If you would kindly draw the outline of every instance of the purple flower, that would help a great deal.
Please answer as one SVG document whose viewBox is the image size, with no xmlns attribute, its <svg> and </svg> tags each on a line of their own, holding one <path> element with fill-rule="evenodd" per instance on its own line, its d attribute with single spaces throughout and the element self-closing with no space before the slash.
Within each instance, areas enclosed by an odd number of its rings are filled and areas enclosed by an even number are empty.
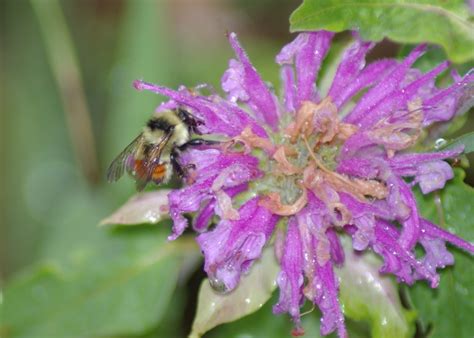
<svg viewBox="0 0 474 338">
<path fill-rule="evenodd" d="M 275 249 L 281 268 L 277 281 L 280 291 L 279 301 L 274 307 L 274 313 L 288 312 L 295 324 L 295 334 L 301 334 L 300 309 L 306 298 L 322 310 L 321 332 L 324 336 L 336 330 L 341 338 L 347 336 L 338 296 L 338 282 L 333 268 L 344 263 L 344 253 L 338 238 L 343 231 L 352 237 L 354 250 L 372 249 L 385 260 L 380 272 L 394 274 L 400 282 L 410 283 L 423 278 L 434 288 L 440 283 L 437 269 L 454 263 L 453 256 L 445 249 L 448 242 L 474 254 L 474 246 L 421 218 L 411 187 L 418 184 L 424 194 L 440 189 L 453 177 L 452 169 L 445 160 L 460 155 L 462 149 L 425 153 L 411 153 L 407 150 L 421 139 L 424 127 L 450 120 L 459 110 L 463 90 L 474 83 L 474 75 L 459 76 L 453 73 L 454 83 L 445 89 L 435 86 L 436 77 L 448 67 L 446 61 L 425 74 L 411 67 L 424 52 L 425 46 L 418 46 L 402 61 L 387 59 L 366 64 L 365 57 L 375 44 L 363 41 L 354 33 L 355 41 L 345 50 L 328 92 L 323 94 L 316 86 L 318 72 L 329 49 L 333 33 L 321 31 L 300 34 L 277 55 L 276 62 L 281 66 L 282 94 L 279 98 L 261 78 L 233 33 L 228 36 L 236 55 L 222 77 L 222 86 L 227 98 L 214 94 L 206 96 L 182 87 L 178 91 L 140 81 L 134 82 L 138 90 L 146 89 L 171 98 L 160 109 L 183 106 L 204 123 L 197 127 L 202 134 L 221 141 L 219 145 L 194 148 L 186 151 L 179 159 L 183 166 L 195 165 L 184 187 L 169 193 L 169 210 L 174 223 L 171 239 L 178 238 L 189 224 L 184 214 L 195 213 L 193 227 L 199 234 L 197 240 L 205 256 L 205 270 L 214 289 L 227 293 L 237 286 L 241 277 L 261 255 L 263 247 L 270 244 L 271 235 L 276 232 Z M 417 258 L 413 250 L 418 243 L 424 247 L 425 257 Z M 364 93 L 352 106 L 348 104 L 358 93 Z M 281 229 L 287 234 L 281 238 Z"/>
</svg>

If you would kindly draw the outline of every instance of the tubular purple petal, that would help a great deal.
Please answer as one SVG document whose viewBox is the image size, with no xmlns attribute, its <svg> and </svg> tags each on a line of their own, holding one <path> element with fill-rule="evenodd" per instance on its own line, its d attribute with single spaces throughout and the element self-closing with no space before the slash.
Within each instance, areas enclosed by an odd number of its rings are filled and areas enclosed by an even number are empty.
<svg viewBox="0 0 474 338">
<path fill-rule="evenodd" d="M 430 98 L 425 101 L 426 111 L 423 125 L 426 126 L 430 125 L 435 122 L 442 121 L 447 121 L 451 119 L 455 116 L 464 112 L 474 105 L 474 73 L 468 73 L 463 79 L 455 79 L 456 82 L 447 88 L 439 91 Z"/>
<path fill-rule="evenodd" d="M 236 102 L 239 100 L 243 102 L 247 102 L 250 98 L 248 93 L 244 88 L 242 84 L 244 81 L 245 71 L 243 65 L 238 61 L 232 58 L 229 62 L 229 68 L 225 72 L 221 80 L 221 86 L 224 91 L 228 94 L 228 99 L 232 102 Z"/>
<path fill-rule="evenodd" d="M 390 210 L 390 206 L 384 201 L 379 201 L 379 203 L 364 203 L 358 200 L 349 194 L 345 193 L 339 193 L 341 201 L 348 209 L 351 213 L 354 218 L 361 217 L 365 215 L 373 215 L 379 218 L 387 220 L 392 219 L 392 214 Z"/>
<path fill-rule="evenodd" d="M 415 101 L 418 97 L 423 103 L 424 95 L 419 92 L 423 90 L 423 86 L 430 86 L 434 79 L 450 65 L 448 61 L 442 63 L 427 73 L 405 86 L 392 92 L 390 96 L 381 101 L 372 108 L 367 111 L 364 117 L 358 120 L 358 125 L 362 128 L 367 128 L 373 126 L 376 122 L 398 110 L 403 110 L 407 109 L 410 110 L 409 105 L 409 101 Z M 424 106 L 419 107 L 414 109 L 420 109 Z"/>
<path fill-rule="evenodd" d="M 297 100 L 300 105 L 303 101 L 309 100 L 314 101 L 318 96 L 315 86 L 316 79 L 323 60 L 329 50 L 330 43 L 334 34 L 329 32 L 322 31 L 315 33 L 300 33 L 303 34 L 307 34 L 308 36 L 306 44 L 295 54 L 295 64 L 297 76 L 297 88 L 298 86 Z"/>
<path fill-rule="evenodd" d="M 358 75 L 354 79 L 354 80 L 348 83 L 339 91 L 334 90 L 334 92 L 328 95 L 333 98 L 335 105 L 340 108 L 352 97 L 360 91 L 377 83 L 383 79 L 387 74 L 393 70 L 397 63 L 393 60 L 380 60 L 372 63 L 360 71 Z"/>
<path fill-rule="evenodd" d="M 283 99 L 285 108 L 289 112 L 295 112 L 296 108 L 296 88 L 294 72 L 291 66 L 286 64 L 282 65 L 280 73 L 283 89 Z"/>
<path fill-rule="evenodd" d="M 336 330 L 340 338 L 344 338 L 348 337 L 344 322 L 344 317 L 342 313 L 338 298 L 338 284 L 336 276 L 335 276 L 331 262 L 327 262 L 323 267 L 316 263 L 316 275 L 313 281 L 315 284 L 316 296 L 314 301 L 318 306 L 322 313 L 321 324 L 320 331 L 322 335 L 327 335 Z"/>
<path fill-rule="evenodd" d="M 215 214 L 216 200 L 215 198 L 212 198 L 201 210 L 197 212 L 196 216 L 193 220 L 193 229 L 198 232 L 201 232 L 207 229 L 210 221 Z M 232 198 L 242 192 L 246 191 L 248 188 L 248 184 L 244 184 L 237 186 L 226 189 L 223 190 L 228 196 Z"/>
<path fill-rule="evenodd" d="M 344 251 L 342 245 L 336 232 L 334 229 L 330 228 L 327 232 L 327 236 L 330 242 L 330 246 L 331 258 L 333 262 L 334 262 L 336 266 L 340 266 L 343 265 L 345 257 Z"/>
<path fill-rule="evenodd" d="M 396 275 L 399 280 L 408 284 L 412 284 L 414 281 L 414 273 L 429 281 L 432 288 L 436 288 L 439 283 L 439 275 L 428 270 L 421 262 L 417 261 L 412 252 L 401 247 L 397 240 L 397 231 L 388 223 L 384 221 L 378 221 L 375 228 L 375 232 L 377 241 L 373 246 L 374 251 L 381 255 L 385 259 L 384 266 L 379 270 L 383 273 L 392 273 Z"/>
<path fill-rule="evenodd" d="M 289 219 L 287 232 L 280 264 L 281 270 L 277 278 L 278 286 L 280 290 L 280 295 L 278 303 L 273 308 L 273 313 L 278 314 L 288 312 L 291 316 L 297 330 L 301 331 L 300 310 L 303 300 L 302 288 L 304 283 L 303 268 L 303 252 L 301 243 L 301 239 L 296 219 L 293 217 Z"/>
<path fill-rule="evenodd" d="M 278 107 L 275 98 L 263 81 L 260 76 L 250 62 L 245 52 L 240 45 L 238 41 L 235 33 L 230 33 L 228 37 L 229 41 L 239 60 L 240 64 L 237 63 L 231 64 L 230 73 L 224 74 L 223 89 L 227 92 L 231 91 L 234 96 L 237 90 L 238 94 L 237 98 L 241 100 L 244 98 L 243 102 L 248 103 L 258 118 L 267 123 L 271 128 L 276 129 L 278 125 L 279 117 Z"/>
<path fill-rule="evenodd" d="M 318 101 L 318 95 L 315 88 L 315 82 L 323 60 L 329 50 L 330 43 L 334 34 L 330 32 L 322 31 L 317 32 L 301 33 L 290 43 L 286 45 L 276 57 L 276 61 L 281 65 L 294 65 L 296 70 L 296 86 L 297 90 L 296 97 L 296 104 L 295 108 L 299 107 L 303 101 Z"/>
<path fill-rule="evenodd" d="M 364 95 L 359 101 L 355 108 L 345 117 L 344 121 L 350 123 L 357 124 L 378 102 L 392 94 L 393 91 L 398 89 L 412 64 L 423 54 L 426 48 L 426 45 L 419 45 L 410 53 L 406 59 L 384 78 Z"/>
<path fill-rule="evenodd" d="M 410 250 L 415 246 L 419 238 L 420 232 L 419 216 L 415 198 L 409 186 L 401 179 L 397 179 L 397 183 L 400 194 L 400 201 L 409 209 L 409 213 L 405 219 L 399 219 L 402 225 L 402 231 L 399 240 L 401 247 L 405 249 Z M 397 205 L 393 205 L 394 209 Z"/>
<path fill-rule="evenodd" d="M 427 238 L 425 237 L 420 239 L 420 242 L 424 249 L 425 253 L 424 257 L 421 259 L 421 263 L 426 266 L 427 270 L 434 274 L 435 274 L 437 268 L 444 268 L 448 265 L 454 265 L 454 258 L 452 254 L 447 251 L 446 246 L 444 241 L 438 238 Z M 421 279 L 424 277 L 415 275 L 415 279 Z"/>
<path fill-rule="evenodd" d="M 447 163 L 443 161 L 434 161 L 421 164 L 418 166 L 417 171 L 414 182 L 419 184 L 420 187 L 423 194 L 427 194 L 433 191 L 444 188 L 446 181 L 452 179 L 454 176 L 451 166 Z"/>
<path fill-rule="evenodd" d="M 444 240 L 474 255 L 474 244 L 470 243 L 455 235 L 439 227 L 425 219 L 420 219 L 422 230 L 428 236 L 435 238 L 439 238 Z"/>
<path fill-rule="evenodd" d="M 369 42 L 364 42 L 359 39 L 357 39 L 354 43 L 345 50 L 341 61 L 339 65 L 330 89 L 329 88 L 328 96 L 332 97 L 333 99 L 339 97 L 346 89 L 359 75 L 365 66 L 365 59 L 366 55 L 375 45 L 375 43 Z"/>
<path fill-rule="evenodd" d="M 455 157 L 463 153 L 464 146 L 462 145 L 453 149 L 442 151 L 427 153 L 398 154 L 389 160 L 390 167 L 398 174 L 403 176 L 407 173 L 413 172 L 413 171 L 417 165 L 427 162 L 431 162 Z"/>
<path fill-rule="evenodd" d="M 232 137 L 239 135 L 249 125 L 257 135 L 266 136 L 265 130 L 247 114 L 236 106 L 233 107 L 224 101 L 221 101 L 217 98 L 209 98 L 185 92 L 175 91 L 168 88 L 137 80 L 135 80 L 134 87 L 138 90 L 148 90 L 168 97 L 181 105 L 191 108 L 193 110 L 193 114 L 204 123 L 198 127 L 201 133 L 208 134 L 213 133 Z"/>
<path fill-rule="evenodd" d="M 374 161 L 370 159 L 366 158 L 358 158 L 350 157 L 348 158 L 341 158 L 337 168 L 337 172 L 353 176 L 367 178 L 371 179 L 375 178 L 379 175 L 380 171 L 378 167 Z M 347 152 L 349 152 L 350 147 L 343 149 L 342 155 L 347 148 Z M 352 141 L 350 138 L 348 142 Z"/>
<path fill-rule="evenodd" d="M 389 160 L 390 166 L 395 173 L 400 176 L 412 176 L 416 179 L 412 183 L 418 183 L 423 193 L 426 194 L 438 189 L 442 189 L 445 185 L 446 181 L 453 178 L 453 172 L 451 166 L 447 163 L 440 160 L 446 158 L 458 156 L 463 150 L 463 146 L 461 146 L 451 150 L 441 152 L 418 154 L 406 154 L 398 155 Z"/>
<path fill-rule="evenodd" d="M 203 251 L 205 258 L 205 264 L 204 268 L 208 275 L 212 286 L 217 290 L 224 292 L 229 292 L 237 286 L 242 273 L 247 272 L 254 260 L 260 258 L 262 250 L 272 233 L 278 217 L 274 216 L 266 209 L 258 205 L 259 198 L 257 197 L 245 203 L 239 210 L 239 219 L 231 221 L 223 220 L 219 222 L 214 230 L 202 234 L 197 237 L 197 241 Z"/>
<path fill-rule="evenodd" d="M 258 160 L 254 157 L 238 153 L 232 153 L 224 154 L 220 150 L 214 149 L 199 150 L 194 149 L 187 152 L 181 158 L 181 164 L 185 166 L 192 164 L 196 167 L 195 172 L 194 183 L 190 184 L 182 189 L 172 191 L 168 196 L 169 200 L 170 214 L 173 221 L 173 234 L 168 239 L 173 240 L 180 236 L 189 223 L 183 216 L 184 213 L 196 212 L 200 209 L 201 205 L 207 201 L 218 201 L 218 191 L 224 191 L 230 188 L 236 188 L 262 175 L 258 168 Z M 218 179 L 220 181 L 218 190 L 212 188 Z M 221 176 L 224 169 L 230 170 L 226 173 L 226 176 Z M 214 213 L 216 211 L 217 203 L 215 203 Z"/>
<path fill-rule="evenodd" d="M 375 216 L 368 214 L 353 219 L 354 223 L 358 230 L 353 234 L 353 249 L 360 251 L 365 250 L 369 245 L 375 241 Z"/>
</svg>

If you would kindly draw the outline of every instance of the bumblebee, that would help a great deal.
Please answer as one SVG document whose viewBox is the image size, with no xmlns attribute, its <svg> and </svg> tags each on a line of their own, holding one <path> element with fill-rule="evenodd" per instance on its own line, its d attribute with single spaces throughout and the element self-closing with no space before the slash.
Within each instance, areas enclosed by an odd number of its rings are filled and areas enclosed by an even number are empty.
<svg viewBox="0 0 474 338">
<path fill-rule="evenodd" d="M 121 178 L 125 170 L 136 180 L 136 187 L 138 191 L 143 190 L 149 182 L 160 184 L 168 182 L 174 171 L 180 177 L 184 177 L 189 167 L 183 168 L 178 161 L 179 153 L 185 150 L 188 146 L 208 145 L 218 143 L 215 141 L 200 139 L 191 139 L 191 134 L 198 134 L 197 127 L 203 123 L 198 120 L 190 113 L 183 109 L 176 109 L 162 112 L 158 115 L 151 118 L 146 124 L 142 131 L 115 159 L 108 168 L 107 176 L 108 182 L 114 182 Z"/>
</svg>

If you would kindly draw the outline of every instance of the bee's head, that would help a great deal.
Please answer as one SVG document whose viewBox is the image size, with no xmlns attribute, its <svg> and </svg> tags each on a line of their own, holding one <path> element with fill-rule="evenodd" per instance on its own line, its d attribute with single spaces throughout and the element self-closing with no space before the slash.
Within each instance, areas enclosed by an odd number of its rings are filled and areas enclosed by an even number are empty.
<svg viewBox="0 0 474 338">
<path fill-rule="evenodd" d="M 178 108 L 176 111 L 177 116 L 185 123 L 191 119 L 195 119 L 193 115 L 188 111 L 182 108 Z"/>
<path fill-rule="evenodd" d="M 198 119 L 188 111 L 182 108 L 178 108 L 176 113 L 179 118 L 186 124 L 193 133 L 198 133 L 197 128 L 198 126 L 203 124 L 203 122 Z"/>
</svg>

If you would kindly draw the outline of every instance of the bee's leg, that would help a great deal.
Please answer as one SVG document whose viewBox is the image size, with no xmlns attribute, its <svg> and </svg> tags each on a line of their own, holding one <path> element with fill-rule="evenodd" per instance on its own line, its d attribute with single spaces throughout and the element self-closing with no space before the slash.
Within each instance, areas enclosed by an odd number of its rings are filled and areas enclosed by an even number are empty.
<svg viewBox="0 0 474 338">
<path fill-rule="evenodd" d="M 221 143 L 219 142 L 221 141 L 209 140 L 197 138 L 189 141 L 178 147 L 179 150 L 182 151 L 186 150 L 189 147 L 205 145 L 213 145 Z"/>
<path fill-rule="evenodd" d="M 180 146 L 175 146 L 171 152 L 170 157 L 170 161 L 172 165 L 174 170 L 178 175 L 179 177 L 183 177 L 187 176 L 187 172 L 191 169 L 195 169 L 196 166 L 193 164 L 189 164 L 183 167 L 178 161 L 179 156 L 181 152 L 185 150 L 189 147 L 205 145 L 214 145 L 220 143 L 219 141 L 208 140 L 202 139 L 193 139 Z"/>
<path fill-rule="evenodd" d="M 170 161 L 172 165 L 174 170 L 180 178 L 184 177 L 186 173 L 185 174 L 185 170 L 182 166 L 178 161 L 179 152 L 177 148 L 173 148 L 170 155 Z"/>
</svg>

